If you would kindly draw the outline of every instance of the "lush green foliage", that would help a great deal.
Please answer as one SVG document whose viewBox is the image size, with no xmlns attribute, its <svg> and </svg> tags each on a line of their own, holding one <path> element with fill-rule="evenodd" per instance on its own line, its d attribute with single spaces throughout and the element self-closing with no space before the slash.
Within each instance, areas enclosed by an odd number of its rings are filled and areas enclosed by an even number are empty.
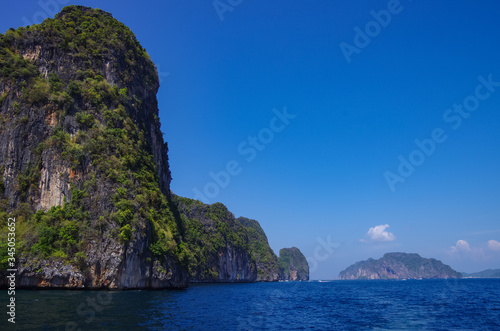
<svg viewBox="0 0 500 331">
<path fill-rule="evenodd" d="M 38 76 L 39 72 L 34 64 L 28 60 L 25 60 L 21 55 L 17 53 L 9 46 L 9 42 L 17 38 L 21 38 L 24 30 L 21 28 L 17 30 L 9 29 L 5 35 L 0 34 L 0 76 L 5 78 L 16 79 L 27 79 Z"/>
<path fill-rule="evenodd" d="M 85 196 L 85 192 L 72 188 L 72 203 L 66 203 L 62 206 L 53 207 L 47 212 L 40 210 L 33 214 L 28 204 L 22 204 L 8 216 L 16 218 L 16 250 L 19 254 L 34 255 L 40 258 L 53 258 L 67 260 L 72 260 L 81 266 L 82 254 L 76 254 L 82 251 L 85 242 L 91 235 L 91 229 L 89 226 L 89 216 L 82 206 L 82 201 Z M 5 233 L 6 231 L 7 217 L 2 217 L 2 222 L 0 226 L 0 232 Z M 4 237 L 0 242 L 0 251 L 4 251 L 8 247 Z"/>
<path fill-rule="evenodd" d="M 247 229 L 240 223 L 235 220 L 234 217 L 223 204 L 217 203 L 210 205 L 205 205 L 198 201 L 186 198 L 175 196 L 175 201 L 181 210 L 181 217 L 183 222 L 185 247 L 189 262 L 188 266 L 190 276 L 199 280 L 209 280 L 218 278 L 218 274 L 217 270 L 219 254 L 222 254 L 226 248 L 230 248 L 238 250 L 242 253 L 248 252 L 252 264 L 256 262 L 250 248 Z"/>
<path fill-rule="evenodd" d="M 248 235 L 250 249 L 257 263 L 257 270 L 259 275 L 263 276 L 270 273 L 277 272 L 279 269 L 276 255 L 274 253 L 270 247 L 265 233 L 257 221 L 242 217 L 241 217 L 236 220 L 245 227 Z"/>
<path fill-rule="evenodd" d="M 289 277 L 292 263 L 297 272 L 297 275 L 304 277 L 309 276 L 309 269 L 308 264 L 306 259 L 299 249 L 295 247 L 290 248 L 285 248 L 280 250 L 279 255 L 278 262 L 281 269 L 282 269 L 285 276 L 285 279 Z"/>
</svg>

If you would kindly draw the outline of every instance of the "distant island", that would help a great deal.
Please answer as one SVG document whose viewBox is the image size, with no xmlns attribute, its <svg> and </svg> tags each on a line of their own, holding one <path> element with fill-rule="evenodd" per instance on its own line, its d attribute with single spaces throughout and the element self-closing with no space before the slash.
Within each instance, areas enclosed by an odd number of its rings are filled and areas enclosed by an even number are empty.
<svg viewBox="0 0 500 331">
<path fill-rule="evenodd" d="M 465 273 L 463 272 L 462 274 L 464 278 L 500 278 L 500 269 L 488 269 L 483 271 L 474 273 Z"/>
<path fill-rule="evenodd" d="M 454 270 L 450 266 L 443 264 L 440 260 L 424 258 L 415 253 L 386 253 L 383 257 L 377 260 L 371 259 L 364 261 L 358 262 L 350 266 L 346 269 L 340 272 L 339 279 L 343 280 L 364 279 L 435 279 L 462 278 L 462 274 Z"/>
</svg>

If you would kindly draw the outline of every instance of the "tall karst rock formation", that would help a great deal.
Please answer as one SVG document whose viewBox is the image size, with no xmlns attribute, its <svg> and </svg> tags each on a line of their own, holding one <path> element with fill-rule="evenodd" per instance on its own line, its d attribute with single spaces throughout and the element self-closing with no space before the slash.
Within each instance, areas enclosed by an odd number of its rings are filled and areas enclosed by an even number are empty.
<svg viewBox="0 0 500 331">
<path fill-rule="evenodd" d="M 3 213 L 17 218 L 17 243 L 19 262 L 19 284 L 26 286 L 55 286 L 109 288 L 183 287 L 187 285 L 187 266 L 178 223 L 172 212 L 169 186 L 171 178 L 169 170 L 167 151 L 160 129 L 156 96 L 159 84 L 155 66 L 129 29 L 106 12 L 79 6 L 68 6 L 55 17 L 38 25 L 10 30 L 0 37 L 0 163 L 2 206 Z"/>
</svg>

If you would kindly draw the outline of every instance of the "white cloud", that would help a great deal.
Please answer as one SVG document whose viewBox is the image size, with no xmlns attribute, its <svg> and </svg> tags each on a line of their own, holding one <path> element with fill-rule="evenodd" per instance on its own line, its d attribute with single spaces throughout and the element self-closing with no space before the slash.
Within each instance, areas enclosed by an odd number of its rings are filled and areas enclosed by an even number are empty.
<svg viewBox="0 0 500 331">
<path fill-rule="evenodd" d="M 496 251 L 500 251 L 500 242 L 499 242 L 495 240 L 489 240 L 488 243 L 488 248 L 491 250 Z"/>
<path fill-rule="evenodd" d="M 455 259 L 463 261 L 480 262 L 491 261 L 496 261 L 497 264 L 500 260 L 500 242 L 496 240 L 490 240 L 486 242 L 475 243 L 471 246 L 466 240 L 458 240 L 455 245 L 450 247 L 447 253 Z"/>
<path fill-rule="evenodd" d="M 377 242 L 385 242 L 394 241 L 396 238 L 393 233 L 386 231 L 386 229 L 390 226 L 387 224 L 383 225 L 379 225 L 374 227 L 371 227 L 368 231 L 366 235 L 370 241 Z M 364 241 L 366 240 L 361 240 Z"/>
<path fill-rule="evenodd" d="M 455 246 L 450 247 L 450 251 L 453 255 L 454 254 L 461 252 L 470 252 L 471 250 L 470 246 L 468 242 L 464 240 L 458 240 Z"/>
</svg>

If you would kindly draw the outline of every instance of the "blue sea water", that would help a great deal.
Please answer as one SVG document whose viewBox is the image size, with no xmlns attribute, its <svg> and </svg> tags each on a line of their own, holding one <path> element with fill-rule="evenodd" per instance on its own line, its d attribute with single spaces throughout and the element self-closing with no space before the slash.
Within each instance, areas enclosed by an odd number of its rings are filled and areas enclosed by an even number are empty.
<svg viewBox="0 0 500 331">
<path fill-rule="evenodd" d="M 238 284 L 216 284 L 194 285 L 185 290 L 133 291 L 112 292 L 104 291 L 16 291 L 16 330 L 500 330 L 500 279 L 464 279 L 456 280 L 361 281 L 293 282 Z M 6 318 L 3 312 L 2 330 L 6 330 Z"/>
</svg>

